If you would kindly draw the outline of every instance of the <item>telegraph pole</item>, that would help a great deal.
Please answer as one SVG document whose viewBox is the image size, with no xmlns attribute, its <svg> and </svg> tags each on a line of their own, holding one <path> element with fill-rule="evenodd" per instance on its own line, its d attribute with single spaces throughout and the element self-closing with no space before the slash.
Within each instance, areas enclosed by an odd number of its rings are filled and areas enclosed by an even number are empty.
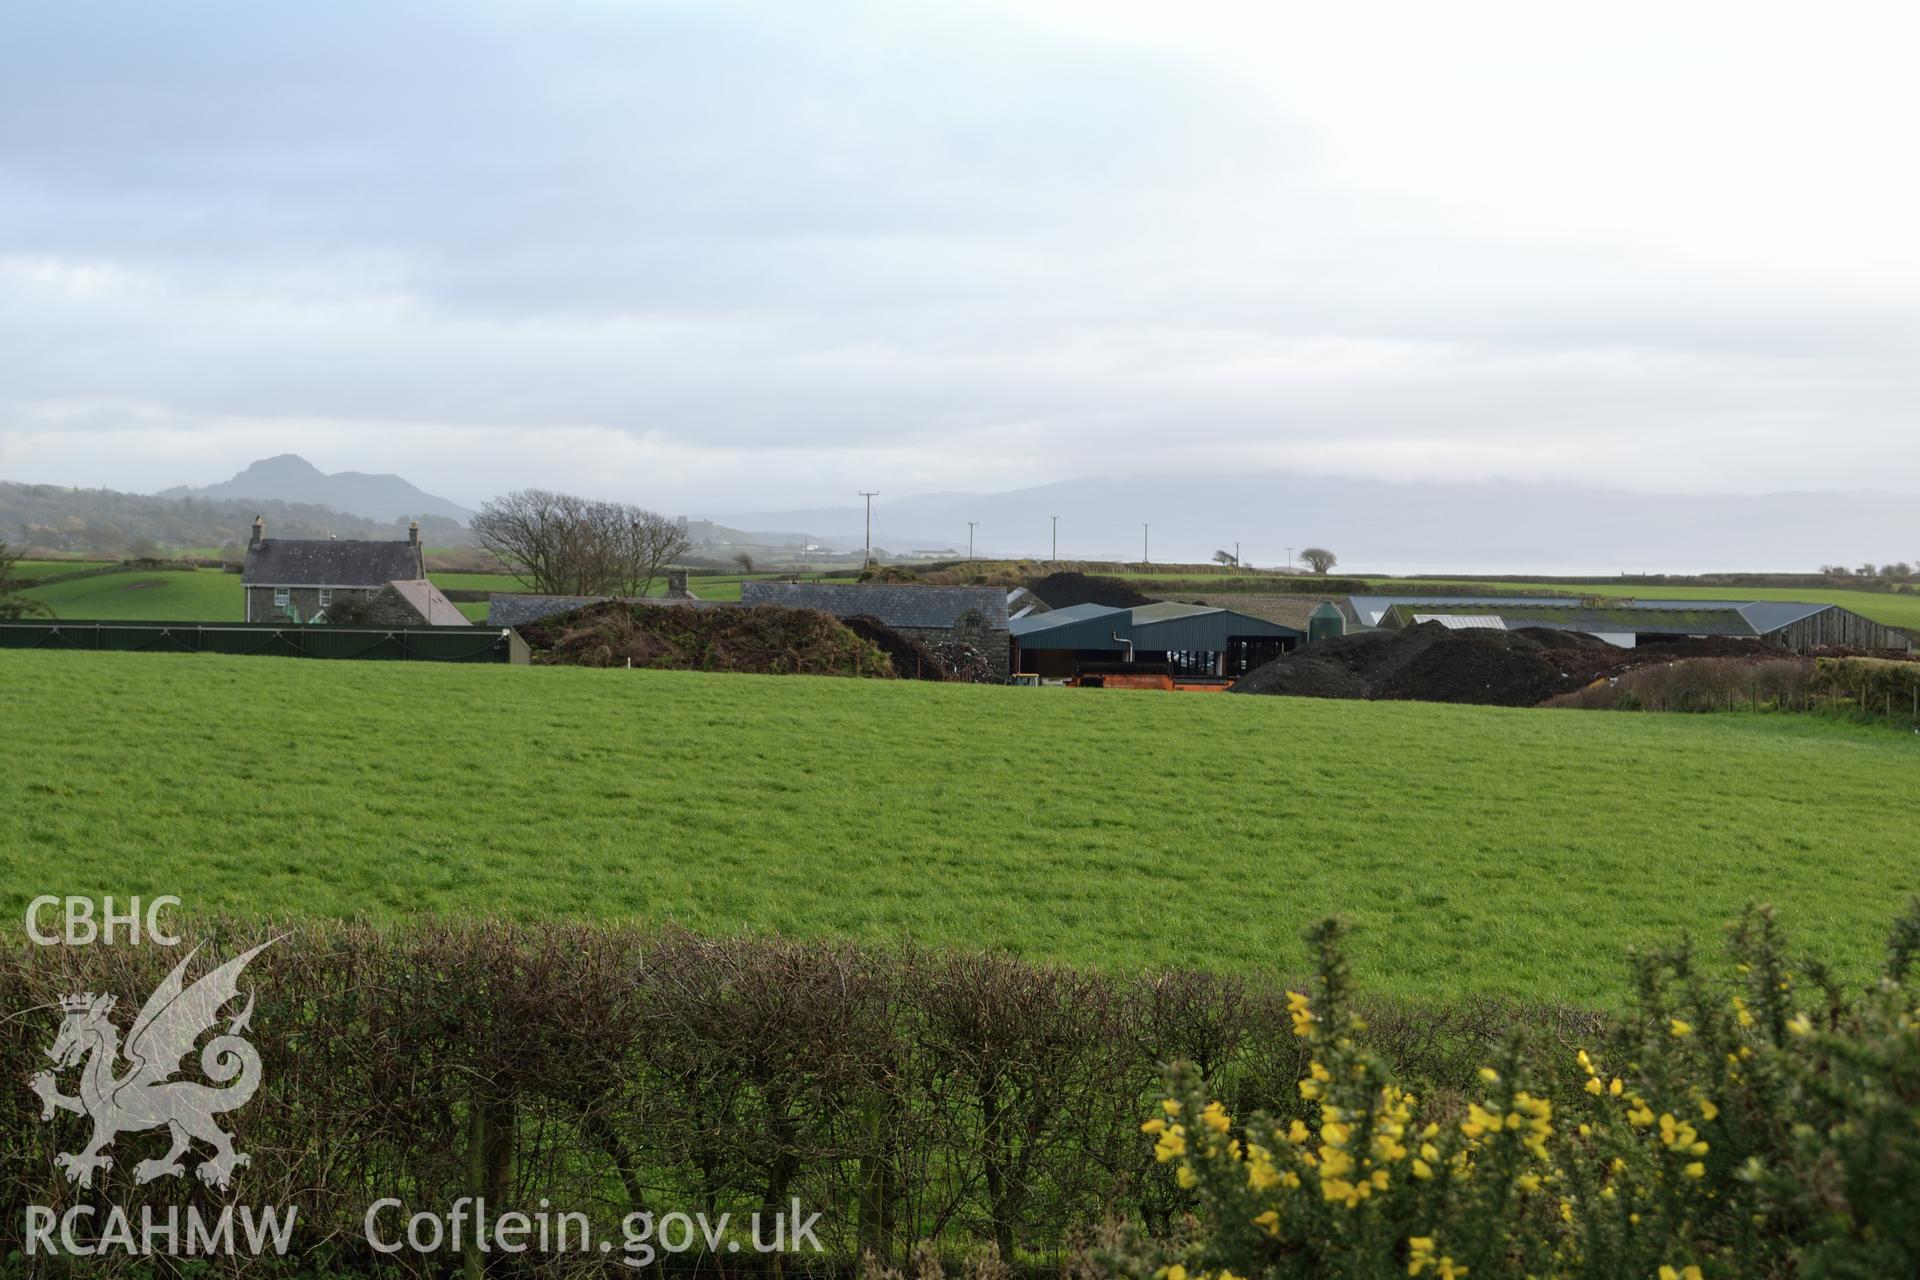
<svg viewBox="0 0 1920 1280">
<path fill-rule="evenodd" d="M 1287 547 L 1288 559 L 1288 568 L 1290 572 L 1293 567 L 1294 563 L 1293 547 Z"/>
<path fill-rule="evenodd" d="M 1150 564 L 1148 533 L 1150 529 L 1150 523 L 1143 522 L 1143 565 Z"/>
<path fill-rule="evenodd" d="M 871 531 L 871 500 L 873 496 L 877 496 L 878 491 L 859 491 L 866 501 L 866 511 L 865 558 L 863 564 L 863 569 L 872 568 Z"/>
<path fill-rule="evenodd" d="M 1057 563 L 1058 559 L 1057 529 L 1058 515 L 1054 515 L 1050 517 L 1052 524 L 1052 561 Z"/>
<path fill-rule="evenodd" d="M 971 561 L 974 557 L 974 533 L 977 523 L 976 521 L 968 521 L 969 534 L 968 545 L 968 560 Z"/>
<path fill-rule="evenodd" d="M 1237 569 L 1242 567 L 1241 562 L 1240 542 L 1237 539 L 1235 543 L 1234 566 Z"/>
</svg>

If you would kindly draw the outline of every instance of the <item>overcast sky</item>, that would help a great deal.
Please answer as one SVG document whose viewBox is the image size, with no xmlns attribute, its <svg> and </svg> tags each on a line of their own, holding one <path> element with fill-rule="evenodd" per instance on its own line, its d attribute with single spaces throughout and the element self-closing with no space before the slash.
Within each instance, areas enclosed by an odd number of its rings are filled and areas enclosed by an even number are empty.
<svg viewBox="0 0 1920 1280">
<path fill-rule="evenodd" d="M 1910 4 L 1296 4 L 1267 0 L 931 0 L 526 4 L 100 2 L 9 6 L 0 18 L 0 478 L 152 489 L 224 478 L 255 457 L 297 451 L 327 470 L 393 471 L 467 503 L 528 482 L 622 497 L 677 512 L 841 504 L 860 490 L 1006 489 L 1079 475 L 1263 467 L 1388 478 L 1555 478 L 1660 490 L 1920 489 L 1920 191 L 1911 136 L 1920 108 Z"/>
</svg>

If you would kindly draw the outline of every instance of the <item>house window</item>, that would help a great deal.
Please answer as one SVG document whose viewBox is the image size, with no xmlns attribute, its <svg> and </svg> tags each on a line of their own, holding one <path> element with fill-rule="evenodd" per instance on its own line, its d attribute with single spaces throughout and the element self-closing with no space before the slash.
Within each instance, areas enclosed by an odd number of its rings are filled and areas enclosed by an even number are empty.
<svg viewBox="0 0 1920 1280">
<path fill-rule="evenodd" d="M 288 608 L 290 601 L 290 593 L 288 589 L 280 588 L 274 590 L 274 607 L 281 609 Z"/>
<path fill-rule="evenodd" d="M 318 592 L 318 604 L 321 609 L 325 609 L 331 605 L 333 593 L 331 589 L 321 588 Z"/>
</svg>

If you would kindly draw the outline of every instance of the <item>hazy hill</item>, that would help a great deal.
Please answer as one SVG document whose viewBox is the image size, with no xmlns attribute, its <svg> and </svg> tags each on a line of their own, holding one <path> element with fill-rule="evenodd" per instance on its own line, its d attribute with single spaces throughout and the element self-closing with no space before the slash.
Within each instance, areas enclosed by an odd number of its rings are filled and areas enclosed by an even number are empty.
<svg viewBox="0 0 1920 1280">
<path fill-rule="evenodd" d="M 162 498 L 196 497 L 212 499 L 271 500 L 330 508 L 335 511 L 384 522 L 400 517 L 440 516 L 466 523 L 474 513 L 452 501 L 429 494 L 398 475 L 354 472 L 324 473 L 298 455 L 286 454 L 254 462 L 231 479 L 203 487 L 175 487 L 155 495 Z"/>
<path fill-rule="evenodd" d="M 1656 495 L 1559 484 L 1399 483 L 1224 470 L 1210 474 L 1087 478 L 994 494 L 881 495 L 874 504 L 874 543 L 892 550 L 907 546 L 966 545 L 967 521 L 977 521 L 976 546 L 982 554 L 1047 555 L 1052 515 L 1058 515 L 1062 558 L 1140 559 L 1143 522 L 1151 522 L 1151 556 L 1158 561 L 1203 560 L 1238 541 L 1249 564 L 1283 564 L 1289 546 L 1327 545 L 1352 569 L 1385 572 L 1527 572 L 1602 573 L 1814 570 L 1821 564 L 1920 559 L 1920 496 L 1873 491 L 1718 495 Z M 742 528 L 802 528 L 823 539 L 860 545 L 863 508 L 851 506 L 713 515 L 716 521 Z"/>
<path fill-rule="evenodd" d="M 0 481 L 0 537 L 18 549 L 28 547 L 116 556 L 186 548 L 226 549 L 232 555 L 247 541 L 255 514 L 265 516 L 269 537 L 399 539 L 407 536 L 406 519 L 372 520 L 314 505 L 251 499 L 168 498 L 98 489 L 81 489 Z M 428 514 L 421 519 L 424 538 L 431 545 L 452 545 L 467 542 L 467 529 L 449 518 Z"/>
</svg>

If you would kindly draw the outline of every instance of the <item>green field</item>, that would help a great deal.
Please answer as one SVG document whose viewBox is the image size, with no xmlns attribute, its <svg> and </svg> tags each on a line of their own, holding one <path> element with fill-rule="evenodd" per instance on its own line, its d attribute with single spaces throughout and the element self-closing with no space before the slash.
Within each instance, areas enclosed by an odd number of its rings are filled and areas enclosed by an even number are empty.
<svg viewBox="0 0 1920 1280">
<path fill-rule="evenodd" d="M 1293 967 L 1301 925 L 1332 911 L 1357 923 L 1356 962 L 1368 987 L 1415 996 L 1495 991 L 1586 1002 L 1622 997 L 1621 948 L 1690 931 L 1708 941 L 1749 898 L 1776 902 L 1791 928 L 1865 972 L 1895 911 L 1920 885 L 1920 836 L 1911 801 L 1920 737 L 1802 717 L 1643 715 L 675 673 L 0 651 L 1 916 L 16 923 L 33 894 L 180 894 L 192 908 L 390 918 L 425 911 L 667 919 L 719 932 L 749 929 L 1008 947 L 1026 955 L 1126 971 L 1145 965 Z"/>
<path fill-rule="evenodd" d="M 64 561 L 34 561 L 23 560 L 15 562 L 8 575 L 12 579 L 31 581 L 64 574 L 104 567 L 111 562 L 78 560 Z"/>
<path fill-rule="evenodd" d="M 79 620 L 241 621 L 245 613 L 239 575 L 211 569 L 185 570 L 131 571 L 78 579 L 29 589 L 22 594 L 50 605 L 57 618 Z"/>
</svg>

